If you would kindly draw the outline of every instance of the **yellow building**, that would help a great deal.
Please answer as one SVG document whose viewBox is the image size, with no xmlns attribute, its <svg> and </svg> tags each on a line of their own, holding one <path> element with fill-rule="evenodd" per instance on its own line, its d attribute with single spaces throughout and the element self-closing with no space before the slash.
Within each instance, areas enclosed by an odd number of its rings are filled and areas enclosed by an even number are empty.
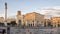
<svg viewBox="0 0 60 34">
<path fill-rule="evenodd" d="M 24 22 L 25 25 L 36 26 L 44 26 L 44 15 L 38 14 L 40 13 L 32 12 L 30 13 L 28 13 L 23 16 Z"/>
<path fill-rule="evenodd" d="M 57 27 L 60 26 L 60 17 L 51 17 L 51 20 L 53 27 Z"/>
</svg>

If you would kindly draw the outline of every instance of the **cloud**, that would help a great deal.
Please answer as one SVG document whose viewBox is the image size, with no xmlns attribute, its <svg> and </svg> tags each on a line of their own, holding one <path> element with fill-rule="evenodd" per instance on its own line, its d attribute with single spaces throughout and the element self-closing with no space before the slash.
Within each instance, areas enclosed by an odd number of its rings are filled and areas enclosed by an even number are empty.
<svg viewBox="0 0 60 34">
<path fill-rule="evenodd" d="M 45 15 L 46 18 L 49 18 L 53 16 L 60 16 L 60 6 L 53 6 L 55 7 L 51 6 L 53 7 L 45 7 L 40 9 L 34 8 L 33 12 L 35 12 Z M 28 13 L 27 11 L 26 13 Z M 30 12 L 31 12 L 31 11 L 30 10 Z"/>
<path fill-rule="evenodd" d="M 50 15 L 48 14 L 53 15 L 60 15 L 59 12 L 60 14 L 60 7 L 51 7 L 47 8 L 43 8 L 41 11 L 46 13 L 43 14 L 47 14 Z"/>
<path fill-rule="evenodd" d="M 57 6 L 53 7 L 49 7 L 41 8 L 41 10 L 37 12 L 41 12 L 40 13 L 45 15 L 47 17 L 58 16 L 60 16 L 60 6 Z"/>
<path fill-rule="evenodd" d="M 53 7 L 45 7 L 40 9 L 34 8 L 32 9 L 35 9 L 27 12 L 28 11 L 24 12 L 21 13 L 25 14 L 30 12 L 34 12 L 35 11 L 36 12 L 44 15 L 48 18 L 52 16 L 60 16 L 60 6 L 53 6 L 55 7 L 51 6 Z M 4 18 L 4 14 L 0 14 L 0 18 L 2 15 Z"/>
</svg>

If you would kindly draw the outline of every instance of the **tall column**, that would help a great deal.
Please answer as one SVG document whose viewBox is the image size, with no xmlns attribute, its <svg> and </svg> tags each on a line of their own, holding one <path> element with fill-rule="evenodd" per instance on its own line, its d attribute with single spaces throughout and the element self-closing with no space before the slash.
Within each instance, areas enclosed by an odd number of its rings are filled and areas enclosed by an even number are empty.
<svg viewBox="0 0 60 34">
<path fill-rule="evenodd" d="M 58 22 L 56 22 L 56 27 L 58 27 Z"/>
<path fill-rule="evenodd" d="M 36 26 L 36 20 L 34 18 L 34 26 Z"/>
<path fill-rule="evenodd" d="M 5 1 L 5 22 L 7 22 L 7 3 Z"/>
<path fill-rule="evenodd" d="M 24 18 L 24 15 L 21 15 L 22 26 L 23 24 L 24 26 L 24 20 L 23 22 Z"/>
<path fill-rule="evenodd" d="M 46 26 L 48 26 L 48 21 L 46 21 Z"/>
<path fill-rule="evenodd" d="M 54 27 L 55 27 L 54 23 L 53 26 Z"/>
<path fill-rule="evenodd" d="M 4 23 L 6 27 L 7 25 L 7 3 L 5 1 L 5 16 Z"/>
<path fill-rule="evenodd" d="M 24 25 L 27 26 L 28 26 L 28 21 L 26 20 L 24 20 Z"/>
</svg>

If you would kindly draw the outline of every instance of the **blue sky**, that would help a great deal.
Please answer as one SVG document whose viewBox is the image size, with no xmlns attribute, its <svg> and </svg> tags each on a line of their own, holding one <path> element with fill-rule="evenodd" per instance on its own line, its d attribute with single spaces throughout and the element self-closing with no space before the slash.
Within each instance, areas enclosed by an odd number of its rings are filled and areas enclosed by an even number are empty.
<svg viewBox="0 0 60 34">
<path fill-rule="evenodd" d="M 8 6 L 8 16 L 12 16 L 17 14 L 15 13 L 19 10 L 21 10 L 22 14 L 27 13 L 31 11 L 35 11 L 41 13 L 42 13 L 41 9 L 43 8 L 50 7 L 52 8 L 53 6 L 53 8 L 57 6 L 59 9 L 60 5 L 60 0 L 0 0 L 0 13 L 1 15 L 4 14 L 4 3 L 7 2 Z M 45 13 L 44 10 L 43 13 Z"/>
</svg>

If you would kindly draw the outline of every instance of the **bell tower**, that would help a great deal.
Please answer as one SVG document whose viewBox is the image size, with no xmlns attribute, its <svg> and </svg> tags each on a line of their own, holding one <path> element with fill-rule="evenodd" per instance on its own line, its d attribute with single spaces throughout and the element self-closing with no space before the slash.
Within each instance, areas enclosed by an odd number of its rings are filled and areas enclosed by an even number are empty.
<svg viewBox="0 0 60 34">
<path fill-rule="evenodd" d="M 22 20 L 21 15 L 21 11 L 17 11 L 16 20 L 17 25 L 21 26 L 19 25 L 21 25 L 21 20 L 22 22 L 21 18 Z"/>
</svg>

